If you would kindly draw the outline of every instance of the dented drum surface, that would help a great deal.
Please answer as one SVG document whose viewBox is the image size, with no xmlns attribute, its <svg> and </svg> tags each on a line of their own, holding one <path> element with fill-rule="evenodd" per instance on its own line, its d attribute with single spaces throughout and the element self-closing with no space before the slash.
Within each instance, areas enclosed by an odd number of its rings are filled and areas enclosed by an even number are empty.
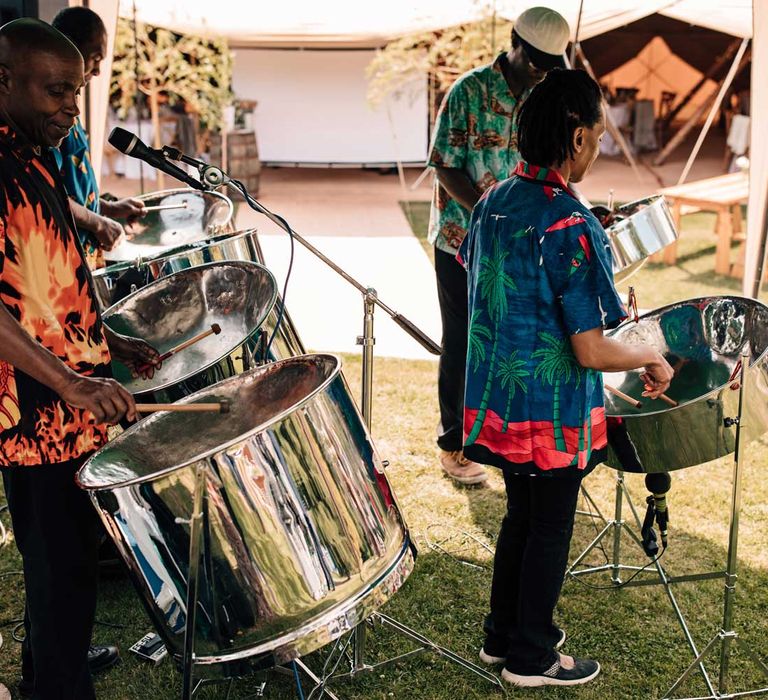
<svg viewBox="0 0 768 700">
<path fill-rule="evenodd" d="M 162 354 L 217 324 L 222 328 L 218 335 L 211 335 L 167 359 L 151 379 L 133 378 L 127 367 L 116 362 L 112 366 L 115 378 L 140 401 L 157 402 L 174 401 L 231 376 L 253 368 L 259 363 L 265 335 L 260 332 L 275 303 L 277 292 L 274 277 L 265 267 L 253 262 L 225 261 L 191 268 L 173 274 L 147 286 L 119 302 L 104 313 L 104 322 L 115 332 L 144 339 Z"/>
<path fill-rule="evenodd" d="M 738 383 L 730 380 L 739 361 L 742 348 L 747 347 L 750 353 L 750 365 L 745 376 L 749 386 L 743 424 L 745 439 L 753 440 L 768 430 L 768 307 L 753 299 L 739 297 L 713 296 L 682 301 L 644 314 L 637 323 L 630 320 L 606 335 L 626 343 L 651 345 L 662 353 L 674 370 L 674 377 L 666 394 L 680 404 L 673 408 L 660 400 L 651 400 L 641 397 L 643 389 L 639 371 L 604 374 L 604 382 L 643 402 L 639 410 L 609 393 L 605 397 L 610 446 L 607 463 L 614 468 L 640 472 L 664 472 L 702 464 L 735 452 L 736 425 L 725 425 L 724 419 L 738 416 Z"/>
</svg>

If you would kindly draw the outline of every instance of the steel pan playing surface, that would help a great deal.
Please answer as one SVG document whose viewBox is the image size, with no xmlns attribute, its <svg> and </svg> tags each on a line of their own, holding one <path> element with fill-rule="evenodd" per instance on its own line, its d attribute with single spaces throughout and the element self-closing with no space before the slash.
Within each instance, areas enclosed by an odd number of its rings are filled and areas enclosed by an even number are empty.
<svg viewBox="0 0 768 700">
<path fill-rule="evenodd" d="M 104 321 L 116 332 L 141 338 L 155 347 L 161 354 L 217 324 L 222 328 L 219 334 L 211 335 L 167 359 L 151 379 L 133 378 L 126 366 L 113 362 L 114 377 L 133 394 L 146 400 L 161 401 L 175 400 L 253 366 L 251 355 L 257 341 L 253 338 L 273 308 L 277 293 L 274 277 L 267 269 L 255 262 L 225 261 L 187 269 L 168 276 L 143 288 L 114 305 L 104 313 Z"/>
<path fill-rule="evenodd" d="M 120 262 L 150 259 L 172 249 L 196 243 L 224 232 L 231 222 L 234 209 L 230 199 L 218 192 L 201 192 L 190 189 L 173 189 L 144 194 L 137 197 L 148 207 L 161 206 L 178 206 L 182 208 L 167 209 L 151 211 L 133 223 L 122 222 L 126 230 L 126 239 L 110 251 L 105 251 L 104 256 L 109 264 Z"/>
<path fill-rule="evenodd" d="M 639 409 L 610 394 L 606 394 L 605 401 L 612 447 L 607 462 L 610 466 L 628 471 L 658 472 L 674 470 L 704 463 L 732 453 L 735 448 L 736 426 L 725 426 L 724 418 L 737 416 L 738 393 L 729 380 L 744 346 L 749 349 L 751 358 L 746 380 L 751 383 L 744 427 L 746 440 L 756 439 L 768 429 L 768 308 L 754 299 L 722 296 L 693 299 L 676 303 L 644 314 L 637 323 L 627 322 L 607 335 L 627 343 L 651 345 L 661 352 L 676 372 L 666 395 L 680 403 L 675 408 L 661 401 L 641 398 L 643 388 L 637 371 L 604 374 L 604 382 L 641 401 L 644 405 Z"/>
</svg>

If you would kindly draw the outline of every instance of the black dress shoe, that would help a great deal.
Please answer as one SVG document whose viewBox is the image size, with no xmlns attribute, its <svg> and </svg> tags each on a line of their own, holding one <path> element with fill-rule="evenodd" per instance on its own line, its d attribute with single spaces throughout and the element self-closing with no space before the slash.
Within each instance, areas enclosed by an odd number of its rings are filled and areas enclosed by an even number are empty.
<svg viewBox="0 0 768 700">
<path fill-rule="evenodd" d="M 108 669 L 117 664 L 120 660 L 120 656 L 117 647 L 109 645 L 97 646 L 93 645 L 89 647 L 88 656 L 88 663 L 91 674 L 95 675 Z"/>
<path fill-rule="evenodd" d="M 98 646 L 92 645 L 88 651 L 88 663 L 91 674 L 94 675 L 104 671 L 112 667 L 118 663 L 120 659 L 118 648 L 110 645 Z M 34 679 L 22 679 L 17 686 L 19 694 L 22 698 L 28 698 L 32 697 L 34 686 Z"/>
</svg>

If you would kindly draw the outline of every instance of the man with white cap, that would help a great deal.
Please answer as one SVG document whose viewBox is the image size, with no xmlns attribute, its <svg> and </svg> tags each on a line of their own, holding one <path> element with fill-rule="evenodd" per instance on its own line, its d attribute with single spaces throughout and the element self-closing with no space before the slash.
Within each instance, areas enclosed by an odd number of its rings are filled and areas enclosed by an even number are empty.
<svg viewBox="0 0 768 700">
<path fill-rule="evenodd" d="M 462 484 L 478 484 L 488 479 L 484 467 L 465 458 L 462 451 L 463 436 L 464 388 L 467 353 L 468 324 L 466 272 L 455 257 L 466 234 L 472 209 L 485 191 L 496 183 L 511 176 L 519 160 L 517 144 L 517 116 L 527 94 L 551 69 L 564 66 L 563 54 L 570 38 L 568 23 L 560 14 L 548 8 L 534 7 L 523 12 L 514 23 L 511 49 L 499 55 L 494 62 L 466 73 L 456 81 L 446 96 L 438 115 L 428 164 L 435 168 L 436 178 L 429 225 L 429 241 L 435 245 L 435 267 L 443 330 L 438 386 L 440 417 L 437 442 L 441 452 L 441 467 L 449 477 Z"/>
</svg>

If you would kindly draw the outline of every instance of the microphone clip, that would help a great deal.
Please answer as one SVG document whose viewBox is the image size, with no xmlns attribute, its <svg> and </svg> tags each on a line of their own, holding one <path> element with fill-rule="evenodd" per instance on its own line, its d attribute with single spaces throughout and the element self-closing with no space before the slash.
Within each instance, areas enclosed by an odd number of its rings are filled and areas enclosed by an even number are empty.
<svg viewBox="0 0 768 700">
<path fill-rule="evenodd" d="M 200 182 L 207 189 L 215 189 L 221 186 L 228 184 L 231 180 L 227 174 L 221 169 L 202 160 L 194 158 L 185 154 L 178 149 L 170 146 L 162 146 L 161 153 L 165 159 L 179 161 L 196 168 L 199 174 Z"/>
<path fill-rule="evenodd" d="M 656 509 L 655 500 L 652 495 L 646 499 L 647 506 L 646 513 L 641 528 L 641 542 L 644 552 L 651 558 L 655 558 L 659 553 L 659 548 L 657 535 L 653 525 L 656 515 Z"/>
</svg>

